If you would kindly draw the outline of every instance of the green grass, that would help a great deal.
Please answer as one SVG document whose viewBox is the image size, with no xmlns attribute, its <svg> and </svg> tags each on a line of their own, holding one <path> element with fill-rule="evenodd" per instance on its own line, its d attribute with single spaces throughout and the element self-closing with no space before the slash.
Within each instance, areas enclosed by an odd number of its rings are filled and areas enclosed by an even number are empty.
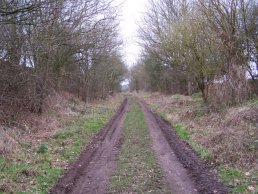
<svg viewBox="0 0 258 194">
<path fill-rule="evenodd" d="M 182 140 L 184 140 L 190 144 L 197 153 L 200 156 L 204 159 L 208 160 L 211 157 L 207 150 L 206 150 L 199 145 L 194 141 L 191 138 L 191 134 L 187 129 L 187 128 L 180 124 L 176 124 L 178 125 L 175 125 L 176 133 Z"/>
<path fill-rule="evenodd" d="M 86 119 L 88 120 L 80 119 L 73 123 L 70 130 L 65 131 L 61 132 L 57 132 L 54 136 L 54 139 L 49 142 L 49 151 L 44 155 L 46 156 L 41 156 L 39 164 L 37 169 L 36 184 L 30 188 L 31 192 L 34 193 L 40 192 L 41 193 L 46 193 L 52 185 L 53 186 L 62 171 L 61 167 L 51 165 L 51 162 L 60 161 L 64 161 L 69 162 L 73 161 L 78 157 L 81 152 L 83 147 L 84 147 L 85 143 L 89 142 L 90 138 L 99 131 L 104 124 L 103 120 L 99 118 Z"/>
<path fill-rule="evenodd" d="M 69 137 L 72 137 L 74 134 L 70 131 L 59 131 L 61 132 L 57 132 L 56 135 L 55 133 L 53 137 L 56 139 L 65 139 Z"/>
<path fill-rule="evenodd" d="M 218 168 L 219 174 L 223 180 L 225 184 L 231 188 L 230 191 L 230 193 L 246 193 L 248 184 L 247 185 L 247 181 L 245 179 L 244 175 L 241 171 L 237 169 L 232 167 L 227 167 L 221 166 Z"/>
<path fill-rule="evenodd" d="M 178 100 L 182 99 L 181 98 L 181 96 L 179 95 L 175 95 L 175 98 Z"/>
<path fill-rule="evenodd" d="M 230 193 L 248 193 L 247 190 L 248 185 L 247 182 L 248 182 L 243 172 L 235 168 L 231 167 L 220 166 L 218 169 L 219 176 L 220 176 L 225 184 L 226 185 L 230 188 Z M 197 153 L 199 155 L 205 160 L 209 160 L 211 156 L 208 152 L 208 151 L 203 148 L 191 139 L 191 135 L 190 132 L 182 125 L 178 124 L 176 125 L 175 126 L 177 135 L 182 139 L 189 143 Z"/>
<path fill-rule="evenodd" d="M 202 99 L 202 93 L 200 92 L 196 92 L 198 93 L 193 93 L 192 96 L 193 99 Z"/>
<path fill-rule="evenodd" d="M 65 130 L 54 133 L 53 137 L 33 147 L 27 143 L 22 143 L 21 152 L 14 158 L 10 160 L 0 156 L 0 193 L 48 193 L 48 190 L 55 184 L 64 168 L 66 168 L 67 164 L 77 159 L 85 145 L 89 142 L 91 137 L 99 131 L 111 116 L 111 110 L 107 111 L 99 111 L 99 114 L 89 115 L 86 117 L 82 116 L 70 122 L 66 122 Z"/>
<path fill-rule="evenodd" d="M 257 179 L 257 172 L 255 172 L 255 167 L 247 165 L 249 162 L 234 165 L 232 161 L 230 161 L 230 156 L 226 154 L 221 155 L 221 153 L 230 152 L 231 146 L 233 147 L 235 143 L 230 142 L 226 145 L 222 142 L 218 142 L 218 147 L 222 149 L 229 149 L 225 151 L 221 150 L 220 155 L 214 155 L 219 148 L 204 147 L 201 143 L 197 138 L 201 132 L 203 136 L 216 135 L 216 126 L 209 126 L 209 129 L 205 129 L 207 118 L 210 113 L 214 114 L 214 116 L 222 119 L 218 126 L 222 126 L 224 121 L 223 120 L 228 108 L 251 106 L 252 107 L 258 105 L 258 95 L 248 100 L 244 100 L 233 105 L 208 106 L 203 103 L 201 97 L 201 93 L 196 93 L 191 96 L 192 100 L 181 106 L 174 105 L 166 106 L 165 103 L 159 104 L 161 96 L 154 100 L 150 98 L 149 102 L 151 107 L 155 107 L 155 112 L 162 112 L 162 117 L 166 119 L 168 114 L 171 119 L 167 119 L 181 124 L 175 127 L 177 135 L 183 140 L 190 144 L 197 153 L 203 158 L 210 161 L 215 167 L 227 186 L 232 187 L 232 193 L 255 193 L 250 191 L 255 187 L 258 192 Z M 243 136 L 250 139 L 248 144 L 244 143 L 243 146 L 248 146 L 248 150 L 252 150 L 247 154 L 256 154 L 253 152 L 257 147 L 258 138 L 254 138 L 255 134 L 248 134 L 252 137 Z M 196 126 L 191 123 L 196 123 L 199 129 L 189 130 L 182 125 Z M 258 123 L 249 123 L 253 132 L 253 125 L 258 127 Z M 249 127 L 247 126 L 242 128 L 248 131 Z M 236 144 L 243 144 L 240 142 L 236 139 Z M 219 169 L 216 165 L 222 165 Z M 235 168 L 242 166 L 240 170 Z M 245 175 L 247 171 L 250 175 Z M 188 118 L 188 110 L 190 114 Z M 201 128 L 204 131 L 200 131 Z M 207 138 L 203 139 L 207 141 Z M 219 160 L 215 159 L 219 157 Z M 244 142 L 248 139 L 244 140 Z"/>
<path fill-rule="evenodd" d="M 128 113 L 125 122 L 123 131 L 124 141 L 121 152 L 117 161 L 118 165 L 116 170 L 113 174 L 110 180 L 109 193 L 169 193 L 168 187 L 165 183 L 161 170 L 155 159 L 153 150 L 151 148 L 151 137 L 150 139 L 148 128 L 145 122 L 144 114 L 139 106 L 136 102 L 133 102 L 131 109 Z"/>
<path fill-rule="evenodd" d="M 249 104 L 258 105 L 258 96 L 254 96 L 254 97 L 248 100 L 246 100 L 242 103 L 246 104 Z"/>
<path fill-rule="evenodd" d="M 216 112 L 219 112 L 224 111 L 229 108 L 233 107 L 242 106 L 250 105 L 257 106 L 258 104 L 258 96 L 253 96 L 252 98 L 238 101 L 232 102 L 234 103 L 227 104 L 223 104 L 212 106 L 212 110 Z"/>
<path fill-rule="evenodd" d="M 159 112 L 159 114 L 162 118 L 166 120 L 167 118 L 166 113 L 164 112 Z"/>
<path fill-rule="evenodd" d="M 197 142 L 191 141 L 189 142 L 190 144 L 197 153 L 202 158 L 206 160 L 208 160 L 212 157 L 211 156 L 208 151 L 201 146 L 196 143 Z"/>
<path fill-rule="evenodd" d="M 45 154 L 48 150 L 48 144 L 47 143 L 43 143 L 39 145 L 38 148 L 38 153 L 43 154 Z"/>
<path fill-rule="evenodd" d="M 103 126 L 103 124 L 102 120 L 96 119 L 92 119 L 90 120 L 86 120 L 83 124 L 85 128 L 88 128 L 94 131 L 95 131 L 97 130 Z"/>
<path fill-rule="evenodd" d="M 179 137 L 184 140 L 189 140 L 190 139 L 190 135 L 189 131 L 183 126 L 178 124 L 176 125 L 175 126 L 176 132 Z"/>
</svg>

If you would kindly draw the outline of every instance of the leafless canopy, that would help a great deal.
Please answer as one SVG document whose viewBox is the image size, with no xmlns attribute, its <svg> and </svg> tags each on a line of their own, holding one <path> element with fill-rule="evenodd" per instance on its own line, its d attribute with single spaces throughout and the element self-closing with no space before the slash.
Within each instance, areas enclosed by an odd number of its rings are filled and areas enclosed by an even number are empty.
<svg viewBox="0 0 258 194">
<path fill-rule="evenodd" d="M 190 94 L 194 91 L 201 91 L 204 102 L 229 103 L 233 103 L 242 99 L 248 98 L 258 90 L 254 91 L 248 82 L 252 85 L 257 81 L 258 54 L 257 39 L 257 9 L 257 1 L 253 0 L 150 0 L 149 8 L 143 19 L 143 24 L 140 28 L 139 33 L 141 40 L 140 44 L 143 46 L 144 50 L 141 61 L 139 61 L 140 66 L 133 77 L 141 77 L 142 82 L 146 82 L 141 84 L 145 89 L 162 91 L 168 93 L 181 93 Z M 248 77 L 254 81 L 247 81 Z"/>
<path fill-rule="evenodd" d="M 104 98 L 115 91 L 119 90 L 121 81 L 125 72 L 125 68 L 119 52 L 121 42 L 118 37 L 117 28 L 118 24 L 117 17 L 117 13 L 113 1 L 98 0 L 1 0 L 0 3 L 0 71 L 1 75 L 0 80 L 0 105 L 14 105 L 28 109 L 34 112 L 41 113 L 44 103 L 44 99 L 54 90 L 58 91 L 65 90 L 76 94 L 84 100 L 87 101 L 94 98 Z"/>
</svg>

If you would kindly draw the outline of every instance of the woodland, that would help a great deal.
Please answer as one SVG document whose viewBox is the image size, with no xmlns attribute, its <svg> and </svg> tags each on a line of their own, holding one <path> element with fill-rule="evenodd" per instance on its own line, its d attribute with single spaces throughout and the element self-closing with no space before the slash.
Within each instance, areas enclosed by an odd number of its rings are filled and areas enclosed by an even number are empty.
<svg viewBox="0 0 258 194">
<path fill-rule="evenodd" d="M 121 7 L 129 4 L 118 4 L 119 0 L 0 0 L 0 193 L 218 193 L 257 193 L 258 189 L 257 183 L 258 71 L 258 0 L 146 0 L 147 6 L 139 22 L 137 44 L 141 47 L 139 55 L 134 58 L 136 64 L 128 64 L 126 40 L 121 34 Z"/>
<path fill-rule="evenodd" d="M 0 74 L 0 106 L 10 107 L 11 106 L 17 109 L 27 110 L 39 114 L 43 112 L 45 99 L 54 92 L 66 91 L 79 97 L 85 102 L 95 99 L 105 98 L 120 90 L 120 84 L 126 71 L 120 52 L 121 41 L 118 37 L 118 30 L 117 11 L 111 1 L 95 0 L 13 0 L 1 0 L 0 3 Z"/>
<path fill-rule="evenodd" d="M 168 94 L 182 94 L 189 95 L 201 91 L 203 102 L 214 105 L 227 104 L 234 104 L 243 100 L 250 98 L 258 92 L 257 78 L 258 57 L 258 46 L 257 37 L 258 27 L 257 23 L 258 15 L 258 8 L 256 0 L 199 0 L 192 1 L 182 0 L 161 0 L 159 1 L 151 0 L 148 10 L 143 19 L 143 25 L 139 28 L 140 43 L 143 48 L 142 56 L 137 65 L 132 68 L 131 73 L 132 77 L 131 88 L 133 90 L 157 91 Z"/>
</svg>

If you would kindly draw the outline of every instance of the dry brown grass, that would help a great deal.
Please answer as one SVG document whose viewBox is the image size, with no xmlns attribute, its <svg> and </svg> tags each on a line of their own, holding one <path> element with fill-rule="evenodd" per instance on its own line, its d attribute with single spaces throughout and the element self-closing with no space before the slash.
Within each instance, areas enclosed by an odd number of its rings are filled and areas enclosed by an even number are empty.
<svg viewBox="0 0 258 194">
<path fill-rule="evenodd" d="M 98 127 L 102 126 L 112 115 L 123 99 L 122 95 L 111 97 L 105 101 L 97 101 L 86 104 L 76 97 L 67 93 L 54 93 L 46 99 L 44 107 L 47 107 L 41 115 L 34 114 L 27 111 L 23 111 L 17 107 L 0 107 L 0 192 L 9 193 L 18 193 L 18 191 L 33 193 L 46 192 L 57 178 L 62 169 L 67 168 L 68 164 L 79 155 L 84 144 L 89 142 L 92 135 L 98 131 L 94 126 L 90 126 L 92 119 Z"/>
<path fill-rule="evenodd" d="M 257 155 L 258 145 L 258 97 L 233 106 L 216 107 L 212 106 L 210 107 L 203 104 L 200 94 L 189 96 L 176 95 L 170 96 L 156 93 L 152 94 L 148 93 L 141 93 L 136 95 L 149 103 L 153 110 L 159 113 L 169 121 L 177 128 L 183 126 L 184 130 L 188 131 L 190 135 L 189 144 L 193 146 L 195 150 L 211 164 L 216 169 L 226 185 L 232 189 L 230 193 L 256 193 L 258 190 L 257 180 L 258 176 L 258 159 Z"/>
<path fill-rule="evenodd" d="M 218 165 L 222 164 L 239 168 L 248 171 L 254 171 L 257 163 L 256 154 L 257 146 L 255 142 L 257 138 L 258 108 L 257 102 L 253 102 L 241 104 L 231 107 L 218 109 L 215 111 L 208 107 L 202 104 L 201 98 L 178 95 L 170 96 L 162 95 L 157 93 L 151 94 L 142 93 L 138 95 L 149 103 L 153 109 L 160 113 L 165 114 L 166 118 L 174 125 L 179 124 L 183 124 L 190 131 L 192 139 L 208 151 L 211 156 L 211 163 Z"/>
<path fill-rule="evenodd" d="M 45 102 L 46 108 L 42 115 L 38 115 L 30 112 L 21 110 L 16 107 L 0 107 L 0 153 L 6 158 L 10 159 L 15 158 L 15 154 L 19 152 L 20 143 L 21 144 L 25 142 L 30 144 L 32 146 L 36 146 L 42 142 L 50 138 L 58 131 L 65 129 L 64 125 L 68 122 L 73 120 L 84 114 L 85 110 L 103 106 L 111 107 L 115 109 L 123 99 L 123 95 L 117 95 L 106 100 L 97 100 L 88 104 L 86 104 L 79 99 L 75 96 L 66 92 L 60 93 L 62 94 L 54 93 L 48 97 Z"/>
<path fill-rule="evenodd" d="M 7 156 L 11 154 L 19 152 L 18 151 L 18 147 L 17 136 L 13 130 L 10 130 L 10 131 L 6 128 L 0 127 L 0 154 L 4 156 Z"/>
</svg>

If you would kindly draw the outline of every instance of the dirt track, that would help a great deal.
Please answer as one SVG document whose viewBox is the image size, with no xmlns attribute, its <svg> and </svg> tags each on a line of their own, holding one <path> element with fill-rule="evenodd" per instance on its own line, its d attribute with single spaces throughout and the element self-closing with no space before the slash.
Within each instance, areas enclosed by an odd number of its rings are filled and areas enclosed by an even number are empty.
<svg viewBox="0 0 258 194">
<path fill-rule="evenodd" d="M 116 157 L 120 148 L 122 144 L 122 132 L 123 122 L 125 118 L 129 103 L 126 98 L 123 103 L 120 107 L 117 113 L 103 129 L 100 133 L 95 136 L 76 162 L 70 166 L 69 170 L 60 178 L 58 182 L 49 192 L 54 194 L 63 193 L 85 194 L 87 193 L 91 194 L 104 193 L 107 187 L 107 183 L 108 179 L 115 168 L 115 163 Z"/>
<path fill-rule="evenodd" d="M 187 194 L 194 193 L 208 194 L 213 193 L 219 193 L 221 194 L 228 193 L 228 189 L 219 181 L 217 176 L 211 171 L 206 162 L 202 160 L 190 146 L 178 138 L 174 130 L 169 123 L 164 120 L 159 116 L 150 111 L 150 110 L 144 102 L 140 102 L 141 105 L 144 111 L 153 141 L 153 146 L 159 163 L 164 171 L 171 189 L 174 194 L 179 194 L 183 193 Z"/>
<path fill-rule="evenodd" d="M 158 162 L 164 173 L 173 194 L 184 194 L 199 193 L 203 194 L 214 193 L 218 193 L 223 194 L 228 192 L 227 188 L 220 182 L 218 180 L 217 176 L 211 171 L 206 163 L 193 151 L 189 145 L 179 139 L 169 124 L 157 115 L 151 112 L 144 102 L 140 102 L 143 111 L 148 125 L 153 142 L 153 147 Z M 83 194 L 87 193 L 91 194 L 98 193 L 107 193 L 108 180 L 116 166 L 116 159 L 122 144 L 122 129 L 127 110 L 129 109 L 129 101 L 126 99 L 117 112 L 117 113 L 100 133 L 93 138 L 92 141 L 83 152 L 78 160 L 70 166 L 69 170 L 61 177 L 56 185 L 51 189 L 50 193 L 70 193 Z"/>
</svg>

